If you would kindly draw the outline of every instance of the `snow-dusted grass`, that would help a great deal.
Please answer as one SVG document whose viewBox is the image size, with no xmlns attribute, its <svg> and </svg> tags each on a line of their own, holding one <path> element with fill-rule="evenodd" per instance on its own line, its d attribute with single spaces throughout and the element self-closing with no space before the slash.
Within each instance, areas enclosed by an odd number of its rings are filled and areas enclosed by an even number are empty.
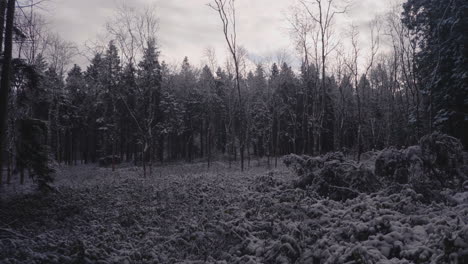
<svg viewBox="0 0 468 264">
<path fill-rule="evenodd" d="M 433 204 L 421 204 L 418 194 L 404 186 L 370 195 L 362 195 L 345 203 L 320 198 L 309 189 L 293 189 L 292 182 L 297 177 L 284 167 L 271 170 L 252 161 L 252 167 L 241 173 L 235 165 L 231 170 L 226 163 L 217 162 L 208 170 L 205 163 L 187 164 L 174 164 L 154 168 L 153 175 L 144 179 L 140 168 L 122 166 L 115 171 L 92 166 L 62 167 L 56 182 L 57 192 L 44 197 L 30 193 L 4 197 L 0 201 L 0 263 L 432 263 L 448 263 L 468 247 L 468 202 L 466 193 L 452 194 L 459 202 L 453 205 Z"/>
</svg>

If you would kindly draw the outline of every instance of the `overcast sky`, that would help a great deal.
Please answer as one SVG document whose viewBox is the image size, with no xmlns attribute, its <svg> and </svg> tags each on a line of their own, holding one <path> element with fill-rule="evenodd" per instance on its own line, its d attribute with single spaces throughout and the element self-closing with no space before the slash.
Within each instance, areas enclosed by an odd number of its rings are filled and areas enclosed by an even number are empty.
<svg viewBox="0 0 468 264">
<path fill-rule="evenodd" d="M 226 45 L 222 33 L 218 15 L 206 5 L 211 0 L 128 0 L 127 4 L 138 7 L 150 4 L 156 4 L 160 21 L 160 28 L 158 37 L 162 58 L 169 63 L 180 63 L 184 56 L 188 56 L 193 65 L 198 65 L 203 61 L 204 51 L 209 47 L 214 48 L 222 64 L 226 50 Z M 287 51 L 295 56 L 291 39 L 288 30 L 288 24 L 285 18 L 289 8 L 295 0 L 236 0 L 238 19 L 238 38 L 239 44 L 245 47 L 254 60 L 275 60 L 276 55 L 282 51 Z M 74 42 L 81 48 L 86 41 L 93 41 L 99 38 L 105 28 L 105 23 L 112 15 L 116 6 L 116 0 L 51 0 L 47 5 L 47 19 L 51 22 L 50 26 L 52 30 L 58 32 L 63 38 Z M 385 12 L 389 7 L 389 0 L 355 0 L 346 20 L 352 21 L 357 25 L 364 25 L 374 17 Z M 340 34 L 347 34 L 343 28 L 344 21 L 337 24 Z M 84 60 L 80 64 L 85 64 Z"/>
</svg>

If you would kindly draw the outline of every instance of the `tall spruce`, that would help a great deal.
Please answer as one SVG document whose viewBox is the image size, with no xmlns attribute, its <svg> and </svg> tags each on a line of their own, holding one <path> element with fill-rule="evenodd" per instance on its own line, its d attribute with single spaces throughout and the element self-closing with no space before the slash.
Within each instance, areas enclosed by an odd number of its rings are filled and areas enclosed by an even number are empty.
<svg viewBox="0 0 468 264">
<path fill-rule="evenodd" d="M 403 21 L 412 33 L 412 40 L 418 45 L 417 62 L 418 77 L 426 99 L 429 129 L 439 129 L 462 139 L 463 144 L 468 147 L 468 49 L 466 43 L 468 43 L 468 4 L 466 0 L 441 1 L 435 0 L 409 0 L 404 4 Z"/>
</svg>

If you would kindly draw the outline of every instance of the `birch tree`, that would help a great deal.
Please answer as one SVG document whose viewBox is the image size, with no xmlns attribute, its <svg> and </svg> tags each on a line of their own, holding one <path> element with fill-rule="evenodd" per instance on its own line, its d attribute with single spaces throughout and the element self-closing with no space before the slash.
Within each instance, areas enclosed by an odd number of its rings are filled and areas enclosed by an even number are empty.
<svg viewBox="0 0 468 264">
<path fill-rule="evenodd" d="M 338 0 L 298 0 L 299 5 L 305 10 L 308 18 L 318 29 L 317 44 L 316 46 L 319 50 L 317 58 L 320 63 L 321 82 L 320 85 L 320 109 L 319 122 L 321 131 L 318 135 L 319 138 L 318 143 L 318 152 L 322 152 L 322 138 L 324 135 L 325 128 L 323 126 L 325 119 L 327 119 L 326 104 L 327 97 L 326 84 L 326 80 L 328 60 L 329 55 L 335 50 L 339 43 L 334 36 L 335 33 L 334 28 L 334 24 L 337 16 L 346 12 L 349 6 L 347 2 L 338 3 Z"/>
<path fill-rule="evenodd" d="M 244 171 L 244 155 L 246 131 L 243 121 L 245 116 L 245 112 L 243 103 L 241 90 L 240 83 L 241 76 L 240 75 L 240 63 L 239 52 L 237 41 L 236 16 L 235 0 L 214 0 L 214 2 L 207 5 L 217 12 L 219 16 L 222 23 L 223 33 L 230 53 L 232 57 L 235 69 L 235 83 L 238 95 L 239 114 L 238 131 L 238 135 L 240 143 L 241 170 Z"/>
</svg>

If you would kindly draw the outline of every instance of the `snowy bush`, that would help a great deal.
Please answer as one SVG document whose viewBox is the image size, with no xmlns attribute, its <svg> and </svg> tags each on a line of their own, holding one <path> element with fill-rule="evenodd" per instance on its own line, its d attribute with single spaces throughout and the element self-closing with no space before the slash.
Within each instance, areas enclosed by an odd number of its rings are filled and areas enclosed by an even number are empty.
<svg viewBox="0 0 468 264">
<path fill-rule="evenodd" d="M 21 170 L 28 169 L 30 172 L 30 177 L 36 182 L 39 189 L 43 191 L 50 191 L 50 185 L 54 180 L 55 171 L 53 167 L 53 159 L 51 159 L 49 148 L 46 144 L 47 126 L 46 122 L 36 119 L 22 119 L 18 121 L 18 132 L 20 140 L 18 142 L 17 146 L 18 150 L 17 157 L 17 167 Z"/>
<path fill-rule="evenodd" d="M 441 191 L 445 188 L 461 190 L 468 189 L 466 174 L 467 167 L 464 163 L 463 149 L 460 141 L 452 137 L 438 133 L 433 133 L 422 138 L 419 145 L 399 150 L 393 147 L 385 149 L 379 152 L 370 152 L 364 163 L 358 164 L 350 160 L 346 160 L 342 153 L 331 153 L 317 157 L 291 155 L 284 157 L 284 163 L 294 171 L 301 178 L 295 183 L 295 187 L 304 188 L 308 187 L 315 191 L 318 195 L 335 200 L 344 200 L 354 198 L 363 193 L 367 194 L 379 191 L 384 186 L 390 186 L 394 184 L 409 184 L 421 197 L 421 201 L 425 203 L 438 202 L 452 204 L 457 203 L 449 198 Z M 375 159 L 375 163 L 371 162 Z"/>
<path fill-rule="evenodd" d="M 463 188 L 463 182 L 467 180 L 466 175 L 466 167 L 463 156 L 463 147 L 459 140 L 449 136 L 436 132 L 421 138 L 418 146 L 411 146 L 402 150 L 398 150 L 394 148 L 389 148 L 382 151 L 377 158 L 375 165 L 375 174 L 389 181 L 404 184 L 409 183 L 417 188 L 426 185 L 432 189 L 453 188 Z"/>
<path fill-rule="evenodd" d="M 115 164 L 120 164 L 122 162 L 120 157 L 115 155 L 114 156 L 110 155 L 112 156 L 107 156 L 99 159 L 99 166 L 103 167 L 107 167 L 113 165 L 111 164 L 117 165 Z"/>
<path fill-rule="evenodd" d="M 394 148 L 389 148 L 383 150 L 378 156 L 375 162 L 375 174 L 380 177 L 387 179 L 392 182 L 397 182 L 403 184 L 408 183 L 408 162 L 405 153 Z"/>
<path fill-rule="evenodd" d="M 335 200 L 344 200 L 357 197 L 360 193 L 369 193 L 377 191 L 381 185 L 371 170 L 363 165 L 359 166 L 355 162 L 345 160 L 344 155 L 339 152 L 334 153 L 330 153 L 320 157 L 312 157 L 292 155 L 287 156 L 284 160 L 286 165 L 291 168 L 300 176 L 300 180 L 296 182 L 295 186 L 301 188 L 306 188 L 308 185 L 320 195 Z"/>
<path fill-rule="evenodd" d="M 435 133 L 422 137 L 419 143 L 421 150 L 421 157 L 424 163 L 424 173 L 433 180 L 439 182 L 444 187 L 456 188 L 461 187 L 462 184 L 467 178 L 462 168 L 464 165 L 463 146 L 459 140 L 453 137 L 436 132 Z"/>
<path fill-rule="evenodd" d="M 357 167 L 352 164 L 336 163 L 327 163 L 324 168 L 317 175 L 312 185 L 319 195 L 335 200 L 344 200 L 354 198 L 363 193 L 371 193 L 376 191 L 380 188 L 380 183 L 372 172 L 372 171 L 362 166 Z"/>
</svg>

